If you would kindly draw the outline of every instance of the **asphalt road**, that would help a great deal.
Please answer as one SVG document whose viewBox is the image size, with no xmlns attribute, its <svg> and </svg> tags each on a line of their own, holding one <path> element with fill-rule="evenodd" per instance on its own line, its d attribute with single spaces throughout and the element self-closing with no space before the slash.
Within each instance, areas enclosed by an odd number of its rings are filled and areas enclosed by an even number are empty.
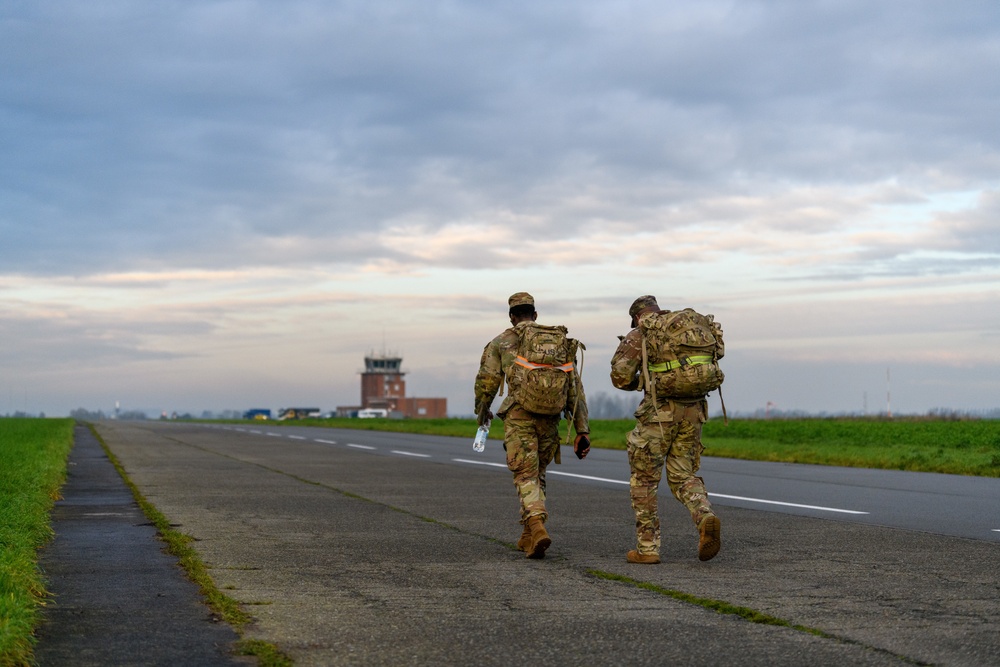
<svg viewBox="0 0 1000 667">
<path fill-rule="evenodd" d="M 582 463 L 565 450 L 564 465 L 552 467 L 548 485 L 552 545 L 544 561 L 529 561 L 512 547 L 519 534 L 515 494 L 495 440 L 483 455 L 472 452 L 471 441 L 371 432 L 261 427 L 238 430 L 187 424 L 107 422 L 97 428 L 146 497 L 192 538 L 219 587 L 243 603 L 257 621 L 246 636 L 274 642 L 302 665 L 547 663 L 552 665 L 689 664 L 793 665 L 894 664 L 994 665 L 1000 663 L 1000 552 L 996 543 L 997 481 L 957 491 L 938 476 L 890 477 L 883 489 L 870 471 L 852 471 L 847 477 L 811 466 L 764 466 L 706 457 L 702 472 L 723 522 L 723 552 L 707 564 L 696 560 L 696 530 L 679 504 L 662 494 L 663 563 L 657 566 L 629 565 L 623 557 L 634 539 L 622 453 L 596 450 Z M 638 583 L 756 610 L 823 633 L 753 623 L 639 587 Z M 979 513 L 952 530 L 948 520 Z"/>
</svg>

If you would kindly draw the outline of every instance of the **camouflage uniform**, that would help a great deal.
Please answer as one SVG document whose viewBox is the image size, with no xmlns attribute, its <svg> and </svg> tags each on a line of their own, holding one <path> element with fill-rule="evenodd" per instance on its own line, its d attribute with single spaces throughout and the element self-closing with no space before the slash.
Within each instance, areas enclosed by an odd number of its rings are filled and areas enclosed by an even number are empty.
<svg viewBox="0 0 1000 667">
<path fill-rule="evenodd" d="M 642 555 L 658 555 L 660 548 L 660 524 L 657 511 L 657 493 L 662 471 L 666 465 L 668 485 L 675 498 L 688 509 L 697 527 L 706 516 L 714 516 L 702 478 L 697 476 L 703 447 L 701 441 L 702 424 L 707 420 L 707 400 L 684 401 L 657 399 L 656 407 L 648 389 L 635 414 L 637 423 L 626 439 L 631 472 L 630 483 L 631 502 L 636 518 L 637 550 Z M 611 361 L 611 381 L 615 387 L 624 390 L 638 390 L 641 385 L 642 362 L 641 335 L 633 312 L 634 328 L 621 341 Z"/>
<path fill-rule="evenodd" d="M 504 445 L 508 467 L 512 472 L 520 503 L 520 522 L 525 525 L 530 517 L 537 516 L 544 521 L 548 518 L 545 506 L 546 468 L 554 458 L 559 447 L 558 427 L 562 415 L 541 415 L 528 412 L 518 404 L 516 398 L 518 374 L 511 372 L 517 355 L 518 335 L 512 326 L 500 334 L 487 344 L 483 352 L 475 383 L 475 409 L 478 416 L 490 408 L 495 397 L 507 379 L 508 391 L 496 413 L 504 421 Z M 578 374 L 574 372 L 566 411 L 567 417 L 573 419 L 576 433 L 589 433 L 588 412 L 583 387 Z M 520 297 L 524 303 L 534 303 L 526 293 L 517 293 L 510 298 L 510 306 L 516 305 Z M 568 414 L 575 406 L 575 412 L 572 416 Z"/>
</svg>

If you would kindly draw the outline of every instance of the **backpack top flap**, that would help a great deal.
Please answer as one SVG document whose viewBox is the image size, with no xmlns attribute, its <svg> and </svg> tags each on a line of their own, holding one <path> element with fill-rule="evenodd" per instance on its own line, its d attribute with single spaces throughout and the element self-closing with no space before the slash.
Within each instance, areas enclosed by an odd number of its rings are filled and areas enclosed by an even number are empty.
<svg viewBox="0 0 1000 667">
<path fill-rule="evenodd" d="M 518 356 L 533 364 L 540 364 L 558 366 L 573 362 L 576 350 L 573 339 L 568 338 L 566 327 L 560 325 L 554 326 L 541 325 L 534 322 L 521 322 L 515 328 L 519 336 Z"/>
<path fill-rule="evenodd" d="M 719 358 L 718 350 L 719 342 L 716 336 L 716 327 L 711 316 L 704 316 L 689 308 L 679 311 L 666 311 L 645 317 L 640 323 L 640 329 L 649 343 L 648 350 L 650 364 L 674 360 L 693 355 L 711 355 L 715 358 Z"/>
</svg>

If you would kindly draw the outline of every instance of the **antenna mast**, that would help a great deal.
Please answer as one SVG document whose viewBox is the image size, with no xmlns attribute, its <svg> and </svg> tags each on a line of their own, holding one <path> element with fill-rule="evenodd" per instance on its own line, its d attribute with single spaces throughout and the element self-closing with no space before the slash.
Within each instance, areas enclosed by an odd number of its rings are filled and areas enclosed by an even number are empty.
<svg viewBox="0 0 1000 667">
<path fill-rule="evenodd" d="M 887 381 L 887 416 L 890 420 L 892 418 L 891 401 L 891 380 L 890 369 L 891 368 L 887 367 L 886 375 Z"/>
</svg>

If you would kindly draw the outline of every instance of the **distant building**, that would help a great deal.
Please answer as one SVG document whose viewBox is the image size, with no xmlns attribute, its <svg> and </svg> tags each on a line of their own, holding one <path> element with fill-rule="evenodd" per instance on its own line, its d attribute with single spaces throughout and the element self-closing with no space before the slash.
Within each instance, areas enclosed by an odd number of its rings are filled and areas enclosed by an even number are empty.
<svg viewBox="0 0 1000 667">
<path fill-rule="evenodd" d="M 359 416 L 359 412 L 370 416 L 372 410 L 384 410 L 389 416 L 411 418 L 447 418 L 447 398 L 419 398 L 406 396 L 405 373 L 401 368 L 402 358 L 384 353 L 377 355 L 373 352 L 365 357 L 365 369 L 361 374 L 361 404 L 357 406 L 337 406 L 337 416 Z"/>
</svg>

